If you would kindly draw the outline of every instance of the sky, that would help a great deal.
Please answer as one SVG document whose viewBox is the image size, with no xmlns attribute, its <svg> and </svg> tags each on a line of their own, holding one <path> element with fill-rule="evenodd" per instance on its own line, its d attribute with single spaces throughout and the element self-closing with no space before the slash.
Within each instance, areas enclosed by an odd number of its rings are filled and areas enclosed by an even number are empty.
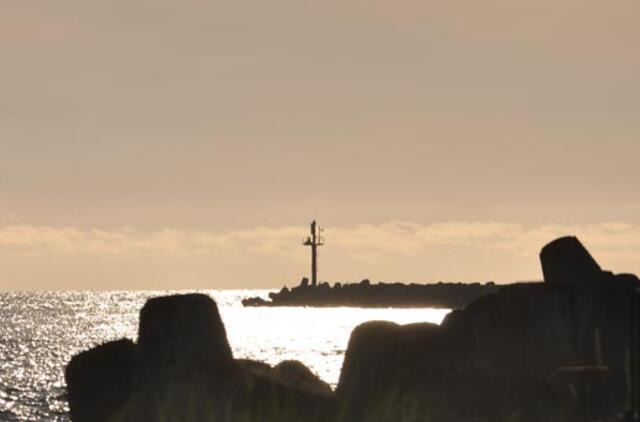
<svg viewBox="0 0 640 422">
<path fill-rule="evenodd" d="M 294 284 L 309 272 L 309 250 L 300 244 L 313 218 L 325 227 L 326 244 L 320 251 L 320 279 L 331 281 L 508 281 L 541 279 L 537 253 L 545 243 L 560 235 L 576 234 L 606 269 L 640 273 L 640 40 L 640 3 L 635 0 L 442 1 L 278 0 L 114 0 L 106 2 L 79 0 L 3 0 L 0 9 L 0 290 L 64 289 L 268 288 Z"/>
</svg>

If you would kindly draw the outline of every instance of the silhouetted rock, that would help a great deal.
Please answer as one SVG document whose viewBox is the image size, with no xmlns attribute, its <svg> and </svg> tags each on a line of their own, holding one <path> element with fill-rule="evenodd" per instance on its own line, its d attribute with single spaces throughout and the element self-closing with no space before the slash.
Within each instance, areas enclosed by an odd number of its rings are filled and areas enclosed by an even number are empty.
<svg viewBox="0 0 640 422">
<path fill-rule="evenodd" d="M 504 374 L 483 370 L 471 370 L 451 373 L 438 380 L 436 388 L 432 388 L 424 401 L 420 403 L 422 411 L 420 415 L 428 415 L 429 421 L 446 422 L 546 422 L 572 422 L 577 419 L 567 409 L 566 403 L 556 396 L 545 380 L 525 373 Z"/>
<path fill-rule="evenodd" d="M 357 396 L 374 397 L 382 391 L 386 391 L 392 381 L 397 378 L 399 365 L 397 359 L 401 333 L 401 327 L 395 323 L 384 321 L 371 321 L 360 325 L 352 331 L 341 371 L 339 384 L 337 392 L 348 401 Z"/>
<path fill-rule="evenodd" d="M 294 374 L 283 372 L 268 365 L 250 364 L 244 361 L 243 366 L 245 370 L 238 379 L 238 387 L 224 405 L 230 410 L 227 420 L 231 421 L 300 422 L 308 421 L 313 422 L 327 422 L 332 421 L 335 407 L 335 402 L 330 389 L 327 391 L 328 386 L 314 376 L 314 380 L 307 378 L 302 379 Z"/>
<path fill-rule="evenodd" d="M 567 408 L 567 413 L 573 414 L 576 421 L 578 415 L 582 416 L 587 412 L 590 420 L 599 421 L 610 421 L 615 413 L 612 409 L 618 409 L 621 414 L 626 405 L 628 390 L 625 371 L 620 368 L 612 368 L 604 366 L 576 366 L 560 368 L 548 376 L 548 383 L 558 397 L 565 402 L 573 403 Z"/>
<path fill-rule="evenodd" d="M 263 298 L 259 297 L 251 297 L 253 298 L 248 298 L 242 299 L 242 302 L 243 306 L 254 307 L 264 306 L 268 306 L 269 302 L 265 301 Z"/>
<path fill-rule="evenodd" d="M 434 377 L 439 373 L 437 349 L 432 347 L 439 333 L 439 326 L 427 323 L 413 324 L 403 326 L 385 321 L 374 321 L 360 324 L 351 334 L 336 392 L 341 406 L 341 414 L 344 420 L 378 420 L 383 415 L 399 417 L 406 407 L 413 407 L 426 397 L 417 391 L 427 390 Z"/>
<path fill-rule="evenodd" d="M 138 346 L 128 341 L 111 342 L 73 357 L 66 372 L 73 421 L 100 421 L 113 417 L 123 421 L 155 421 L 168 420 L 210 422 L 412 422 L 416 421 L 445 422 L 570 422 L 586 416 L 586 420 L 613 421 L 624 411 L 628 388 L 628 360 L 639 361 L 630 338 L 639 335 L 636 314 L 640 309 L 637 292 L 640 282 L 635 275 L 604 272 L 576 238 L 561 238 L 544 247 L 540 255 L 546 282 L 513 284 L 501 287 L 477 284 L 465 287 L 444 283 L 429 286 L 390 284 L 357 284 L 331 288 L 323 283 L 316 287 L 302 285 L 274 295 L 274 301 L 288 304 L 307 303 L 326 303 L 339 297 L 342 304 L 355 303 L 365 295 L 370 303 L 383 303 L 381 296 L 406 301 L 408 296 L 430 291 L 432 302 L 450 300 L 452 292 L 462 293 L 464 300 L 477 294 L 477 299 L 448 315 L 440 326 L 426 323 L 402 325 L 379 321 L 363 323 L 352 331 L 336 393 L 300 362 L 287 361 L 275 366 L 249 360 L 234 360 L 214 301 L 203 295 L 174 296 L 149 300 L 141 312 Z"/>
<path fill-rule="evenodd" d="M 126 340 L 106 344 L 75 356 L 68 365 L 66 375 L 73 421 L 90 421 L 113 420 L 133 422 L 145 421 L 158 422 L 167 420 L 209 422 L 244 421 L 314 421 L 318 422 L 327 421 L 333 408 L 333 396 L 329 387 L 299 362 L 287 361 L 273 368 L 267 364 L 246 360 L 234 361 L 227 339 L 225 329 L 214 301 L 206 295 L 193 294 L 161 297 L 148 300 L 140 314 L 138 345 Z"/>
<path fill-rule="evenodd" d="M 269 301 L 256 297 L 242 300 L 243 306 L 332 306 L 385 307 L 422 307 L 445 308 L 460 308 L 485 295 L 498 291 L 500 287 L 491 282 L 485 284 L 475 283 L 452 283 L 420 284 L 384 283 L 372 284 L 367 278 L 358 283 L 335 283 L 333 288 L 326 282 L 313 286 L 303 283 L 291 289 L 283 289 L 279 292 L 269 292 Z"/>
<path fill-rule="evenodd" d="M 227 339 L 226 332 L 215 303 L 210 297 L 200 294 L 188 294 L 153 298 L 148 300 L 140 312 L 138 339 L 136 350 L 134 372 L 135 405 L 129 414 L 129 419 L 159 421 L 168 414 L 177 420 L 200 420 L 205 421 L 221 419 L 226 415 L 223 404 L 234 389 L 234 379 L 237 371 Z"/>
<path fill-rule="evenodd" d="M 337 392 L 340 408 L 341 421 L 361 420 L 366 421 L 404 421 L 425 420 L 443 422 L 473 421 L 480 420 L 493 422 L 514 420 L 536 422 L 547 418 L 561 410 L 553 393 L 544 380 L 525 374 L 501 374 L 486 370 L 470 369 L 455 370 L 447 362 L 450 350 L 442 340 L 443 330 L 434 324 L 411 324 L 403 326 L 386 322 L 370 322 L 358 326 L 352 333 L 345 359 Z M 524 417 L 519 419 L 513 417 L 519 413 Z"/>
<path fill-rule="evenodd" d="M 596 280 L 602 273 L 601 268 L 579 240 L 575 237 L 562 237 L 551 242 L 544 247 L 540 254 L 540 258 L 545 282 L 550 283 L 563 284 L 567 284 L 592 281 Z"/>
<path fill-rule="evenodd" d="M 159 375 L 165 373 L 167 369 L 184 371 L 208 369 L 215 371 L 228 371 L 233 363 L 232 353 L 227 340 L 226 332 L 215 303 L 210 297 L 200 294 L 189 294 L 153 298 L 147 301 L 140 313 L 136 369 L 137 381 L 144 384 L 156 382 Z"/>
<path fill-rule="evenodd" d="M 132 377 L 135 345 L 129 340 L 119 340 L 104 344 L 74 356 L 66 367 L 65 374 L 71 417 L 74 422 L 95 422 L 115 420 L 117 415 L 129 402 L 132 392 Z"/>
<path fill-rule="evenodd" d="M 295 389 L 329 397 L 332 393 L 331 388 L 327 383 L 323 381 L 307 367 L 299 361 L 295 360 L 287 360 L 282 362 L 281 362 L 274 367 L 274 370 L 278 377 L 285 380 L 287 384 L 295 388 Z"/>
<path fill-rule="evenodd" d="M 264 378 L 268 378 L 273 381 L 294 389 L 326 397 L 330 397 L 332 394 L 331 386 L 322 380 L 301 362 L 294 360 L 286 360 L 281 362 L 274 367 L 264 362 L 247 359 L 236 360 L 240 366 L 253 374 Z"/>
<path fill-rule="evenodd" d="M 575 238 L 562 238 L 546 246 L 541 253 L 547 283 L 525 283 L 506 286 L 473 302 L 463 309 L 451 312 L 439 327 L 415 325 L 403 326 L 381 322 L 366 323 L 353 330 L 337 391 L 346 420 L 388 421 L 401 420 L 466 421 L 506 421 L 577 420 L 589 405 L 588 414 L 599 420 L 612 420 L 624 410 L 627 387 L 625 380 L 625 356 L 631 348 L 630 339 L 634 329 L 638 336 L 638 324 L 632 322 L 632 308 L 640 309 L 636 292 L 640 281 L 633 275 L 616 275 L 602 270 Z"/>
</svg>

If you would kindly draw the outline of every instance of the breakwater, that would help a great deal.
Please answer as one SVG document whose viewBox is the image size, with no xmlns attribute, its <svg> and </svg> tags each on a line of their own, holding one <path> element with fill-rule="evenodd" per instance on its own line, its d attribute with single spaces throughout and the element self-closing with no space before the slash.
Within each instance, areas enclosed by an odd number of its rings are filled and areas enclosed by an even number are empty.
<svg viewBox="0 0 640 422">
<path fill-rule="evenodd" d="M 636 409 L 638 394 L 638 277 L 628 274 L 616 274 L 602 270 L 577 239 L 568 237 L 549 243 L 540 253 L 545 282 L 508 285 L 448 314 L 440 326 L 427 323 L 402 325 L 377 321 L 363 323 L 352 332 L 337 388 L 333 391 L 301 363 L 288 361 L 275 365 L 233 358 L 215 302 L 203 294 L 181 295 L 150 299 L 141 310 L 137 343 L 126 339 L 110 342 L 76 355 L 66 368 L 70 412 L 74 421 L 190 421 L 352 421 L 521 422 L 593 420 L 625 422 Z"/>
<path fill-rule="evenodd" d="M 269 301 L 259 297 L 247 298 L 242 301 L 244 306 L 305 306 L 322 307 L 326 306 L 379 307 L 397 307 L 401 308 L 422 307 L 455 309 L 463 307 L 483 296 L 497 292 L 501 287 L 492 282 L 482 283 L 441 283 L 430 284 L 372 283 L 368 280 L 364 280 L 359 283 L 336 283 L 332 286 L 326 282 L 314 286 L 309 284 L 305 277 L 299 285 L 291 289 L 284 287 L 278 292 L 269 293 Z"/>
</svg>

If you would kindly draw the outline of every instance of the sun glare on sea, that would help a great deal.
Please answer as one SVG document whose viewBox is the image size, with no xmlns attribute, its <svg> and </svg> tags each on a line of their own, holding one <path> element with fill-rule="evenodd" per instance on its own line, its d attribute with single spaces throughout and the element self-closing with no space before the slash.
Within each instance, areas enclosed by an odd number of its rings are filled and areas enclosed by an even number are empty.
<svg viewBox="0 0 640 422">
<path fill-rule="evenodd" d="M 324 380 L 335 387 L 338 381 L 344 355 L 351 333 L 356 326 L 367 321 L 381 320 L 404 324 L 419 322 L 441 323 L 450 310 L 446 309 L 418 308 L 413 309 L 328 307 L 324 308 L 298 307 L 248 308 L 232 306 L 219 306 L 226 328 L 228 338 L 236 358 L 245 358 L 259 360 L 272 364 L 276 364 L 284 360 L 292 359 L 301 361 Z"/>
</svg>

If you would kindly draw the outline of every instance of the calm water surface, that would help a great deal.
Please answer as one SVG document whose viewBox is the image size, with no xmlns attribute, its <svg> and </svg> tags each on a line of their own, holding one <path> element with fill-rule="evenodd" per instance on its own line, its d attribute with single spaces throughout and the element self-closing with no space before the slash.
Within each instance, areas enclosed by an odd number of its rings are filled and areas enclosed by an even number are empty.
<svg viewBox="0 0 640 422">
<path fill-rule="evenodd" d="M 170 293 L 162 291 L 127 292 L 0 292 L 0 421 L 68 420 L 63 373 L 65 365 L 73 354 L 103 342 L 124 337 L 136 340 L 138 313 L 147 298 Z M 350 333 L 355 326 L 367 320 L 387 320 L 403 324 L 422 321 L 440 323 L 448 311 L 439 309 L 387 309 L 290 307 L 284 308 L 243 308 L 239 300 L 252 296 L 267 296 L 268 290 L 212 290 L 204 291 L 217 301 L 235 357 L 256 359 L 274 364 L 286 359 L 296 359 L 302 361 L 323 379 L 335 387 Z"/>
</svg>

